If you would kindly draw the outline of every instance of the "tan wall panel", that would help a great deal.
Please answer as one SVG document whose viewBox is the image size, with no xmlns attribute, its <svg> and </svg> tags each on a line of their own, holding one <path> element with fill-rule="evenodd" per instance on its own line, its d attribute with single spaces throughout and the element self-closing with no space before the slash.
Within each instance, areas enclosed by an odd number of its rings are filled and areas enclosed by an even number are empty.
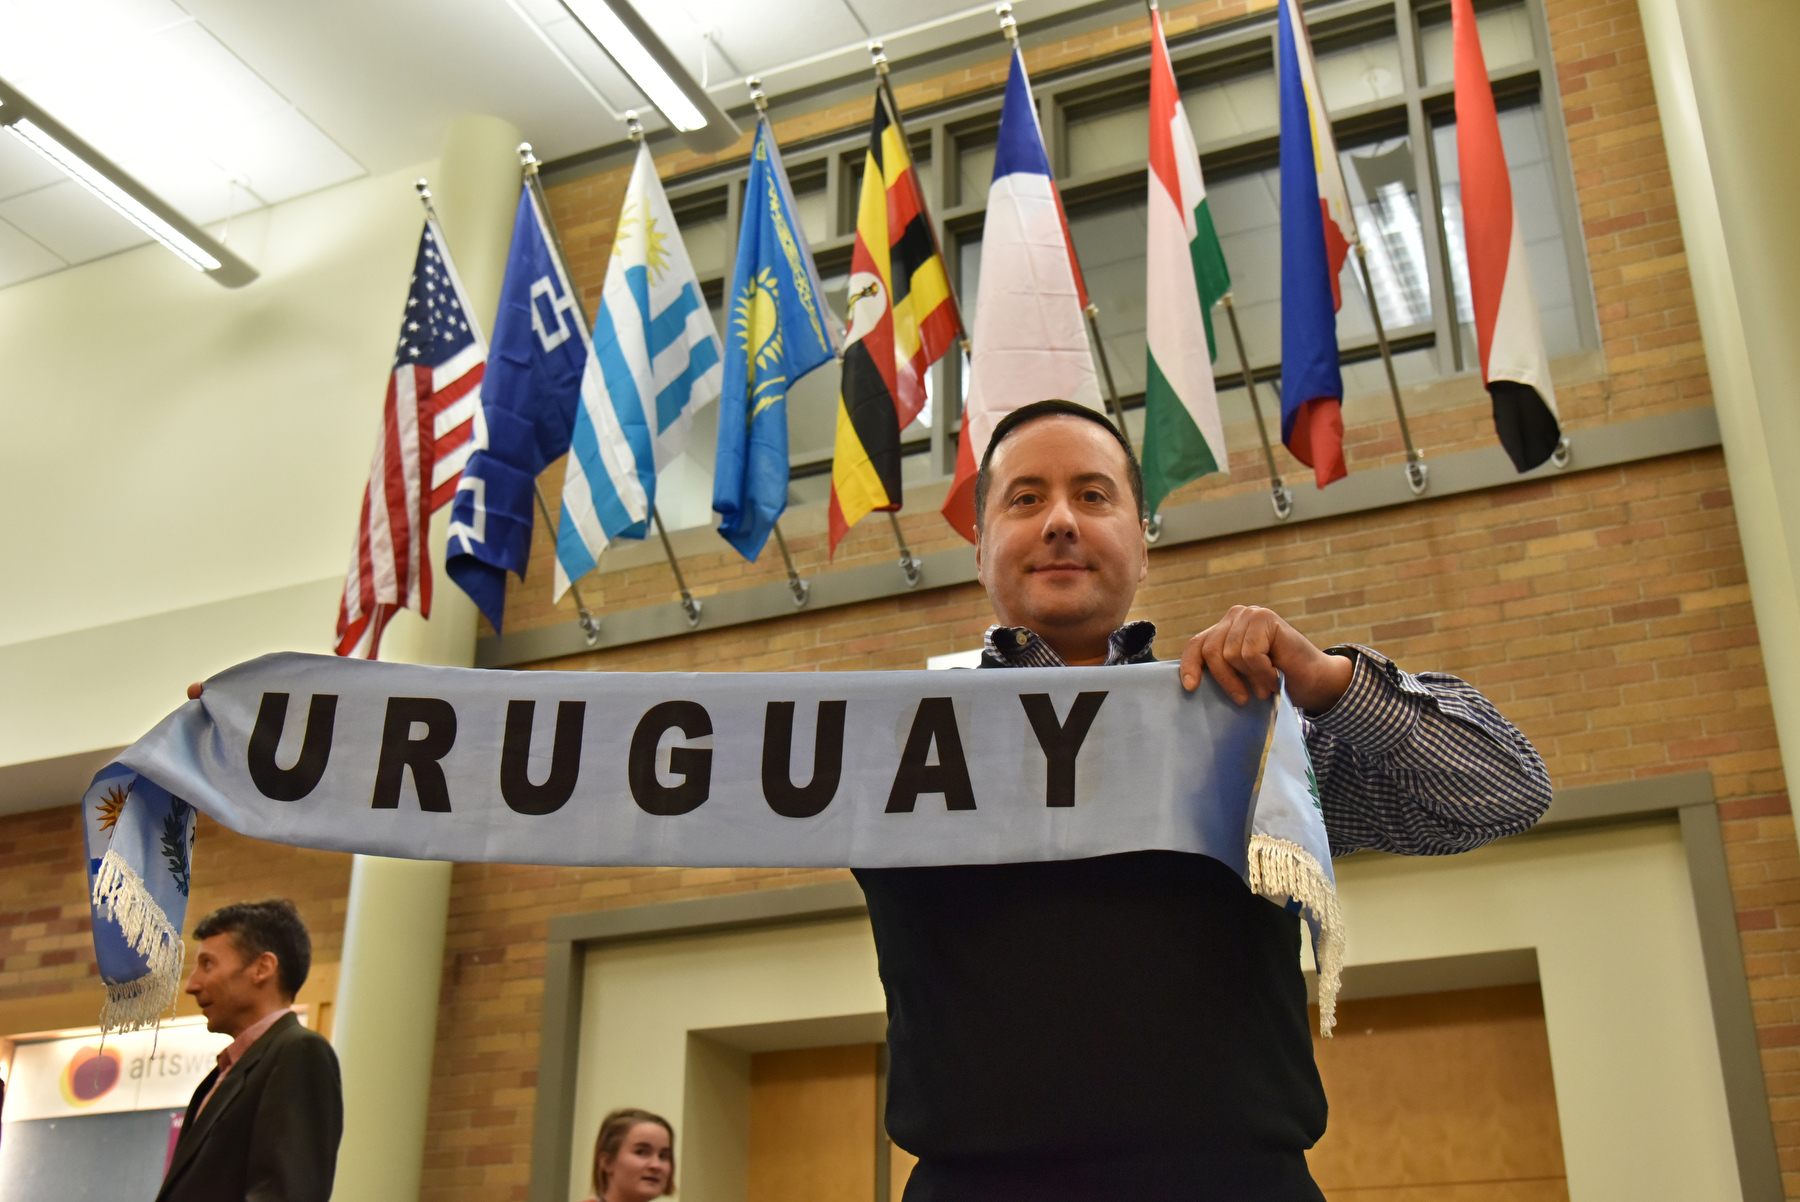
<svg viewBox="0 0 1800 1202">
<path fill-rule="evenodd" d="M 873 1202 L 875 1180 L 877 1131 L 876 1109 L 878 1045 L 867 1044 L 759 1053 L 752 1057 L 747 1202 Z"/>
<path fill-rule="evenodd" d="M 1337 1035 L 1329 1041 L 1315 1039 L 1315 1053 L 1331 1106 L 1329 1131 L 1308 1157 L 1314 1176 L 1331 1197 L 1371 1197 L 1417 1193 L 1412 1187 L 1528 1190 L 1520 1197 L 1566 1197 L 1565 1173 L 1543 1005 L 1538 986 L 1530 985 L 1342 1002 Z"/>
</svg>

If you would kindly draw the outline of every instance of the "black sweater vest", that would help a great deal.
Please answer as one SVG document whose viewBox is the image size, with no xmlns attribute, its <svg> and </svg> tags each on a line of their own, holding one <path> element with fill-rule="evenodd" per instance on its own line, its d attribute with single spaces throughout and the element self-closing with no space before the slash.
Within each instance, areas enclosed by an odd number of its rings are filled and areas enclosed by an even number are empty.
<svg viewBox="0 0 1800 1202">
<path fill-rule="evenodd" d="M 1149 851 L 1075 861 L 856 871 L 868 904 L 887 1001 L 890 1068 L 886 1124 L 897 1144 L 920 1157 L 905 1202 L 982 1202 L 1186 1198 L 1319 1200 L 1303 1154 L 1325 1131 L 1326 1105 L 1312 1050 L 1297 917 L 1252 894 L 1232 870 L 1205 856 Z"/>
</svg>

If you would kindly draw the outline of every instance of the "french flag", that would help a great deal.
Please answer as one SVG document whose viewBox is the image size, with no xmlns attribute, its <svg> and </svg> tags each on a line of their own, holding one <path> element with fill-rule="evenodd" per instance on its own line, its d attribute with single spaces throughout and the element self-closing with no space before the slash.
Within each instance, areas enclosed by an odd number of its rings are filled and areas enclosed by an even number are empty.
<svg viewBox="0 0 1800 1202">
<path fill-rule="evenodd" d="M 1280 0 L 1278 27 L 1278 83 L 1280 127 L 1281 292 L 1282 330 L 1281 398 L 1283 442 L 1299 461 L 1313 469 L 1319 489 L 1347 475 L 1343 452 L 1342 387 L 1335 318 L 1340 305 L 1339 274 L 1356 233 L 1330 124 L 1318 83 L 1309 39 L 1297 0 Z"/>
<path fill-rule="evenodd" d="M 1051 174 L 1022 56 L 1015 45 L 1001 116 L 994 169 L 985 218 L 970 375 L 954 479 L 942 511 L 947 521 L 970 542 L 976 542 L 974 492 L 976 472 L 995 426 L 1008 412 L 1046 398 L 1070 400 L 1104 412 L 1083 316 L 1087 297 L 1059 196 Z"/>
<path fill-rule="evenodd" d="M 1524 473 L 1543 464 L 1555 453 L 1562 436 L 1531 272 L 1514 206 L 1495 105 L 1470 0 L 1452 0 L 1457 144 L 1468 273 L 1484 383 L 1490 394 L 1497 435 L 1517 470 Z"/>
</svg>

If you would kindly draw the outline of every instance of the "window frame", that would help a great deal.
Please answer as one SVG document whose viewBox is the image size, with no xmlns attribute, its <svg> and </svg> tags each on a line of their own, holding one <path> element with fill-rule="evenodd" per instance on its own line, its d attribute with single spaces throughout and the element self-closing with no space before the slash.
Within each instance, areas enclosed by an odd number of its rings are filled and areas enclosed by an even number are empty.
<svg viewBox="0 0 1800 1202">
<path fill-rule="evenodd" d="M 1395 352 L 1431 347 L 1440 379 L 1471 372 L 1458 335 L 1433 131 L 1454 108 L 1453 82 L 1426 83 L 1422 30 L 1449 7 L 1449 0 L 1332 0 L 1306 6 L 1309 27 L 1319 53 L 1392 34 L 1398 40 L 1402 87 L 1396 95 L 1330 112 L 1339 145 L 1359 143 L 1378 131 L 1410 139 L 1430 286 L 1431 324 L 1389 331 Z M 1071 217 L 1122 202 L 1142 202 L 1147 190 L 1147 163 L 1080 175 L 1069 171 L 1069 122 L 1087 110 L 1116 111 L 1149 101 L 1149 49 L 1144 47 L 1072 68 L 1041 73 L 1032 80 L 1052 170 Z M 1598 318 L 1543 0 L 1523 0 L 1533 41 L 1531 58 L 1489 72 L 1501 108 L 1531 95 L 1541 106 L 1582 352 L 1600 349 Z M 992 142 L 1002 103 L 1002 88 L 901 114 L 917 159 L 935 164 L 926 200 L 951 281 L 961 281 L 963 240 L 983 230 L 986 197 L 960 198 L 960 153 Z M 854 244 L 857 179 L 867 139 L 866 124 L 781 147 L 790 175 L 825 176 L 831 236 L 811 246 L 822 276 L 847 271 Z M 1228 76 L 1254 74 L 1275 67 L 1277 13 L 1269 10 L 1203 27 L 1171 39 L 1168 48 L 1180 91 Z M 663 181 L 678 222 L 697 206 L 715 207 L 722 190 L 725 202 L 724 269 L 699 276 L 708 305 L 716 305 L 729 285 L 748 174 L 748 160 L 737 160 Z M 951 476 L 961 423 L 962 355 L 954 350 L 932 368 L 936 415 L 928 438 L 908 441 L 906 455 L 929 454 L 933 480 Z M 1278 161 L 1279 130 L 1272 128 L 1196 143 L 1208 181 L 1264 169 Z M 830 452 L 791 455 L 791 471 L 796 479 L 830 472 Z M 1380 357 L 1373 336 L 1339 350 L 1344 365 Z M 1279 361 L 1252 365 L 1257 381 L 1279 379 Z M 1515 0 L 1476 0 L 1477 11 L 1509 6 Z M 1239 385 L 1235 369 L 1217 380 L 1221 390 Z M 1120 398 L 1127 410 L 1143 405 L 1138 394 Z M 958 297 L 969 322 L 975 297 Z"/>
</svg>

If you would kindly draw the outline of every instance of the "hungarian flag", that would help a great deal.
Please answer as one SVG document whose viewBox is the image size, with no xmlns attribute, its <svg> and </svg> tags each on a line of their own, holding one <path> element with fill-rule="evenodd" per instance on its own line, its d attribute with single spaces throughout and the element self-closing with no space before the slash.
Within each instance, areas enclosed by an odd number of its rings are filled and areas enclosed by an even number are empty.
<svg viewBox="0 0 1800 1202">
<path fill-rule="evenodd" d="M 1013 410 L 1044 399 L 1065 399 L 1104 412 L 1083 316 L 1087 298 L 1057 189 L 1053 181 L 1022 57 L 1015 45 L 1003 103 L 982 242 L 982 267 L 976 309 L 972 362 L 955 475 L 942 512 L 951 525 L 970 542 L 976 542 L 974 489 L 978 467 L 998 420 Z"/>
<path fill-rule="evenodd" d="M 1309 39 L 1297 0 L 1280 0 L 1278 35 L 1278 79 L 1280 122 L 1280 191 L 1282 263 L 1282 441 L 1300 462 L 1313 468 L 1318 488 L 1347 475 L 1342 448 L 1342 387 L 1336 332 L 1336 313 L 1340 307 L 1339 274 L 1356 233 L 1329 120 L 1319 88 Z"/>
<path fill-rule="evenodd" d="M 959 337 L 960 323 L 905 138 L 889 109 L 886 91 L 879 85 L 862 183 L 849 289 L 848 331 L 837 420 L 829 516 L 831 552 L 852 526 L 872 511 L 897 511 L 901 505 L 901 433 L 925 406 L 925 373 Z"/>
<path fill-rule="evenodd" d="M 1205 196 L 1197 151 L 1179 96 L 1157 10 L 1152 10 L 1147 289 L 1147 361 L 1143 465 L 1147 505 L 1153 514 L 1167 494 L 1184 483 L 1229 467 L 1211 367 L 1217 351 L 1209 311 L 1230 289 L 1230 277 Z"/>
<path fill-rule="evenodd" d="M 1554 452 L 1562 437 L 1531 273 L 1512 196 L 1494 101 L 1470 0 L 1452 0 L 1458 159 L 1468 270 L 1483 378 L 1490 393 L 1497 436 L 1519 472 L 1542 465 Z"/>
</svg>

